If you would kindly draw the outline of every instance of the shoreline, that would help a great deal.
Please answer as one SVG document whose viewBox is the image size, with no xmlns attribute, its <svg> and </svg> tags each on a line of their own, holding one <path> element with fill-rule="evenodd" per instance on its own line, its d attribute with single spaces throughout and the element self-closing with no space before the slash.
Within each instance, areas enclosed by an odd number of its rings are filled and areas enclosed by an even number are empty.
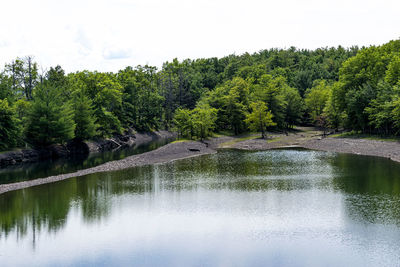
<svg viewBox="0 0 400 267">
<path fill-rule="evenodd" d="M 44 178 L 40 178 L 32 180 L 0 185 L 0 194 L 21 189 L 60 181 L 74 177 L 78 177 L 101 172 L 115 171 L 133 167 L 164 163 L 165 163 L 181 159 L 197 156 L 218 153 L 215 149 L 207 147 L 206 144 L 195 141 L 186 142 L 170 143 L 155 150 L 136 155 L 130 156 L 120 160 L 112 161 L 90 168 L 81 170 L 71 173 L 57 175 Z M 195 151 L 188 150 L 190 149 Z"/>
<path fill-rule="evenodd" d="M 338 138 L 333 137 L 331 138 L 326 138 L 319 140 L 311 140 L 301 146 L 302 147 L 308 149 L 316 150 L 339 153 L 345 153 L 359 155 L 380 157 L 389 159 L 396 162 L 400 163 L 400 143 L 396 142 L 388 141 L 382 141 L 362 139 Z"/>
<path fill-rule="evenodd" d="M 32 148 L 17 148 L 14 150 L 0 152 L 0 168 L 6 168 L 12 166 L 22 165 L 28 163 L 36 163 L 43 160 L 66 158 L 78 155 L 87 155 L 95 153 L 110 151 L 142 144 L 156 139 L 165 138 L 171 138 L 176 136 L 175 133 L 167 131 L 157 131 L 153 132 L 142 132 L 128 133 L 124 135 L 116 135 L 112 138 L 96 139 L 85 141 L 81 141 L 71 140 L 67 143 L 63 145 L 52 145 L 45 148 L 38 149 Z"/>
<path fill-rule="evenodd" d="M 307 131 L 309 130 L 296 133 L 272 135 L 267 140 L 259 138 L 256 134 L 245 140 L 242 138 L 225 136 L 212 138 L 205 143 L 197 141 L 192 141 L 174 142 L 161 147 L 155 150 L 147 152 L 142 154 L 130 156 L 120 160 L 112 161 L 90 168 L 81 170 L 71 173 L 63 174 L 31 180 L 13 183 L 0 185 L 0 194 L 12 191 L 59 181 L 74 177 L 78 177 L 100 172 L 114 171 L 141 166 L 166 163 L 182 159 L 198 156 L 217 153 L 217 149 L 230 148 L 251 151 L 258 151 L 282 148 L 298 147 L 308 149 L 340 153 L 347 153 L 387 158 L 400 163 L 400 142 L 380 141 L 363 139 L 341 138 L 329 137 L 321 138 L 318 131 Z"/>
<path fill-rule="evenodd" d="M 264 150 L 295 147 L 323 151 L 341 153 L 348 153 L 358 155 L 373 156 L 386 158 L 400 163 L 400 142 L 390 141 L 382 141 L 358 138 L 349 138 L 331 137 L 327 136 L 323 138 L 321 131 L 311 127 L 298 127 L 299 131 L 291 133 L 287 135 L 280 134 L 271 136 L 266 141 L 260 138 L 256 138 L 235 143 L 231 147 L 233 148 L 252 151 L 257 150 Z"/>
</svg>

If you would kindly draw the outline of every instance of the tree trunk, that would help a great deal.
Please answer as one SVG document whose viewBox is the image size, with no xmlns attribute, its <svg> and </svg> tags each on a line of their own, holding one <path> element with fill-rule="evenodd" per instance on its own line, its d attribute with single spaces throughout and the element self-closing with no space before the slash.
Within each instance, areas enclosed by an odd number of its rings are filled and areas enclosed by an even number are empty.
<svg viewBox="0 0 400 267">
<path fill-rule="evenodd" d="M 262 135 L 262 139 L 266 139 L 266 136 L 264 126 L 262 122 L 262 117 L 260 112 L 260 119 L 259 117 L 260 121 L 260 126 Z"/>
</svg>

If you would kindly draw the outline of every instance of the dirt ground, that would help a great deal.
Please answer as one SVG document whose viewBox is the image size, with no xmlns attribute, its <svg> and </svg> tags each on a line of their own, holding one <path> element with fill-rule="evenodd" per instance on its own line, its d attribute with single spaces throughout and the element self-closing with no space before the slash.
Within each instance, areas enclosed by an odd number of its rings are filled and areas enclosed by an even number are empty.
<svg viewBox="0 0 400 267">
<path fill-rule="evenodd" d="M 322 138 L 322 132 L 312 127 L 298 127 L 294 130 L 286 133 L 272 133 L 268 134 L 266 139 L 261 139 L 259 134 L 255 135 L 253 139 L 239 141 L 227 146 L 222 145 L 221 147 L 227 147 L 246 150 L 266 150 L 276 148 L 291 147 L 298 146 L 300 147 L 306 143 L 311 140 L 316 140 Z"/>
</svg>

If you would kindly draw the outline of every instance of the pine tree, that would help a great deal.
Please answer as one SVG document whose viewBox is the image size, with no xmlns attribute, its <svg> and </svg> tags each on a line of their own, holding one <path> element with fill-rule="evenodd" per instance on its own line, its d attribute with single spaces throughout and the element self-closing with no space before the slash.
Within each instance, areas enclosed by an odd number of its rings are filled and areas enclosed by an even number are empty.
<svg viewBox="0 0 400 267">
<path fill-rule="evenodd" d="M 45 147 L 52 144 L 58 143 L 62 143 L 74 137 L 75 124 L 73 118 L 73 111 L 71 107 L 68 103 L 63 103 L 62 98 L 59 91 L 45 83 L 36 88 L 31 108 L 28 117 L 28 124 L 26 130 L 26 134 L 27 142 L 31 144 L 35 147 Z"/>
<path fill-rule="evenodd" d="M 9 106 L 7 99 L 1 100 L 0 98 L 0 150 L 11 148 L 16 146 L 18 142 L 19 136 L 19 132 L 18 123 L 15 114 L 15 110 Z"/>
<path fill-rule="evenodd" d="M 75 132 L 75 138 L 81 140 L 86 140 L 91 138 L 96 135 L 96 131 L 98 126 L 95 122 L 96 119 L 94 115 L 94 112 L 91 100 L 80 91 L 74 93 L 73 99 L 74 119 L 76 125 Z"/>
</svg>

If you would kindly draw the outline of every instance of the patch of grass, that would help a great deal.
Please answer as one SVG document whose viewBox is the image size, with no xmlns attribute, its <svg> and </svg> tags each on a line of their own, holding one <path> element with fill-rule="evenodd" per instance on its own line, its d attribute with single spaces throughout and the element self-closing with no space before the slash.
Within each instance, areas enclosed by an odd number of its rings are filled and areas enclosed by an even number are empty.
<svg viewBox="0 0 400 267">
<path fill-rule="evenodd" d="M 238 137 L 233 139 L 233 140 L 226 142 L 220 144 L 220 147 L 224 147 L 233 145 L 239 142 L 245 141 L 248 140 L 256 139 L 260 137 L 261 136 L 253 134 L 249 136 L 248 133 L 246 136 L 242 137 Z"/>
<path fill-rule="evenodd" d="M 275 137 L 277 138 L 266 139 L 267 143 L 271 143 L 279 141 L 281 138 L 279 137 Z"/>
<path fill-rule="evenodd" d="M 172 142 L 171 143 L 171 144 L 185 142 L 193 141 L 194 140 L 186 139 L 179 139 L 177 140 L 176 140 Z"/>
<path fill-rule="evenodd" d="M 326 136 L 329 137 L 333 137 L 331 138 L 342 137 L 346 137 L 344 135 L 339 133 L 340 134 L 334 134 Z"/>
<path fill-rule="evenodd" d="M 217 137 L 230 136 L 234 136 L 234 133 L 230 131 L 221 131 L 217 133 L 213 133 L 213 137 Z"/>
<path fill-rule="evenodd" d="M 363 134 L 359 132 L 353 131 L 349 132 L 347 132 L 336 134 L 330 135 L 327 137 L 340 138 L 348 138 L 365 139 L 370 140 L 383 141 L 398 142 L 400 141 L 400 137 L 396 136 L 389 135 L 387 136 L 378 135 L 370 134 Z"/>
</svg>

